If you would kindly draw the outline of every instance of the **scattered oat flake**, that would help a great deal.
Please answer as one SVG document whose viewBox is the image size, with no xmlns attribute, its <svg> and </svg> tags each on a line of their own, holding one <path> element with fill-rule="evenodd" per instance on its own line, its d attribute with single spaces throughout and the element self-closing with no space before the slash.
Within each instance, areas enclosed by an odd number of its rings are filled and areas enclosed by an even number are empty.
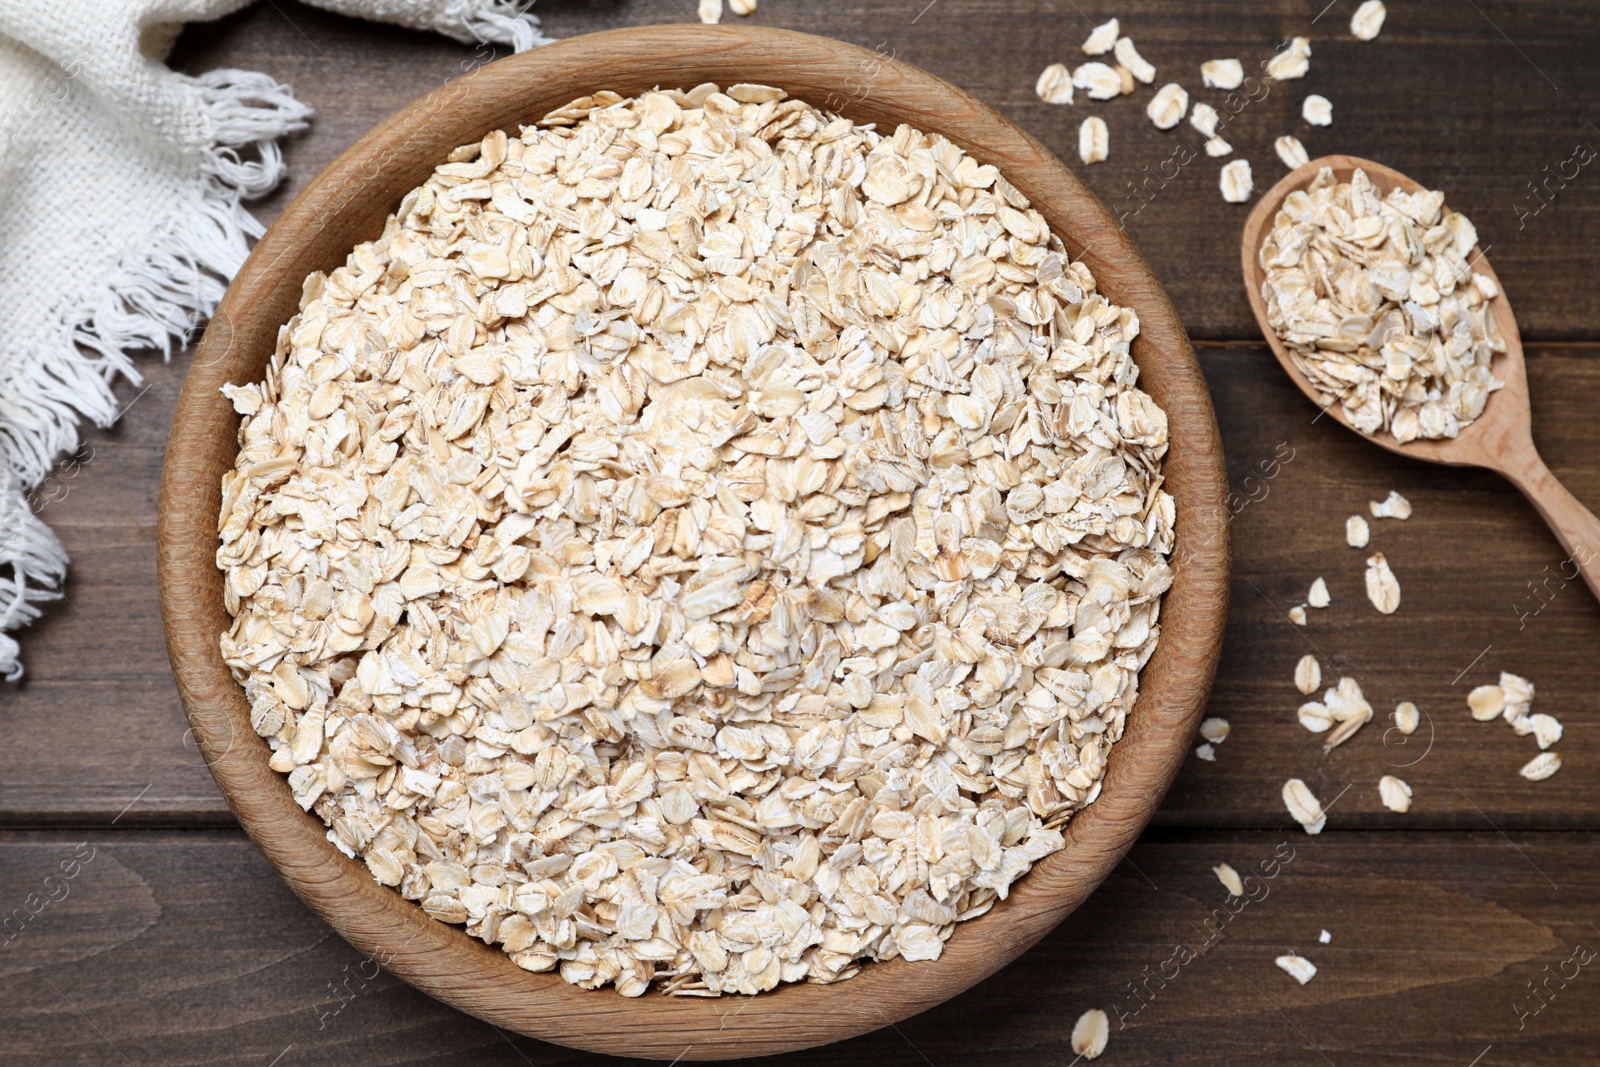
<svg viewBox="0 0 1600 1067">
<path fill-rule="evenodd" d="M 1244 79 L 1243 66 L 1239 59 L 1210 59 L 1201 65 L 1202 80 L 1205 87 L 1228 90 L 1237 89 Z"/>
<path fill-rule="evenodd" d="M 1522 767 L 1519 772 L 1521 776 L 1530 781 L 1539 781 L 1549 778 L 1559 770 L 1561 765 L 1561 757 L 1556 752 L 1546 751 L 1535 757 Z"/>
<path fill-rule="evenodd" d="M 1505 691 L 1499 685 L 1481 685 L 1476 687 L 1468 694 L 1467 703 L 1473 719 L 1479 721 L 1490 721 L 1500 716 L 1507 706 Z"/>
<path fill-rule="evenodd" d="M 1321 670 L 1320 665 L 1316 657 L 1310 654 L 1306 654 L 1298 661 L 1294 674 L 1295 685 L 1302 694 L 1309 695 L 1315 692 L 1321 685 Z"/>
<path fill-rule="evenodd" d="M 1225 165 L 1221 171 L 1219 182 L 1224 200 L 1230 203 L 1243 203 L 1249 200 L 1253 193 L 1253 182 L 1250 164 L 1246 159 L 1237 159 Z"/>
<path fill-rule="evenodd" d="M 1091 116 L 1084 119 L 1079 129 L 1079 152 L 1082 162 L 1087 165 L 1104 161 L 1108 158 L 1109 134 L 1107 124 L 1099 116 Z"/>
<path fill-rule="evenodd" d="M 723 0 L 699 0 L 698 7 L 698 15 L 700 23 L 709 24 L 719 24 L 723 9 Z"/>
<path fill-rule="evenodd" d="M 1189 103 L 1189 94 L 1178 83 L 1172 82 L 1164 85 L 1156 92 L 1147 106 L 1147 115 L 1156 127 L 1164 130 L 1173 128 L 1182 120 L 1187 112 Z"/>
<path fill-rule="evenodd" d="M 1349 546 L 1355 548 L 1363 548 L 1367 546 L 1370 539 L 1370 528 L 1366 519 L 1359 515 L 1351 515 L 1346 522 L 1346 541 Z"/>
<path fill-rule="evenodd" d="M 1299 725 L 1318 735 L 1335 724 L 1338 719 L 1333 717 L 1333 712 L 1321 701 L 1307 701 L 1300 705 L 1298 712 L 1293 712 L 1299 720 Z"/>
<path fill-rule="evenodd" d="M 1206 719 L 1201 723 L 1199 731 L 1207 741 L 1217 744 L 1224 742 L 1230 734 L 1230 725 L 1228 720 L 1218 717 L 1211 717 Z"/>
<path fill-rule="evenodd" d="M 1420 722 L 1420 711 L 1412 701 L 1398 703 L 1393 713 L 1393 719 L 1396 726 L 1403 735 L 1411 735 L 1416 729 Z"/>
<path fill-rule="evenodd" d="M 1092 100 L 1107 100 L 1122 95 L 1123 89 L 1122 78 L 1112 67 L 1100 62 L 1085 62 L 1072 71 L 1072 85 L 1085 91 Z"/>
<path fill-rule="evenodd" d="M 1053 63 L 1045 68 L 1038 77 L 1036 84 L 1036 93 L 1040 99 L 1049 104 L 1065 105 L 1073 102 L 1073 86 L 1071 73 L 1065 65 L 1060 63 Z"/>
<path fill-rule="evenodd" d="M 1323 127 L 1330 126 L 1332 122 L 1332 104 L 1327 98 L 1319 94 L 1310 94 L 1304 101 L 1302 107 L 1302 117 L 1308 123 L 1314 126 Z"/>
<path fill-rule="evenodd" d="M 1396 813 L 1406 813 L 1411 805 L 1412 789 L 1406 782 L 1392 775 L 1385 775 L 1380 779 L 1378 786 L 1381 800 L 1385 807 Z"/>
<path fill-rule="evenodd" d="M 1326 817 L 1319 802 L 1306 783 L 1301 778 L 1292 778 L 1286 781 L 1282 791 L 1283 799 L 1288 811 L 1295 820 L 1301 824 L 1306 833 L 1311 835 L 1320 834 L 1326 823 Z"/>
<path fill-rule="evenodd" d="M 1106 1047 L 1109 1035 L 1109 1022 L 1107 1014 L 1102 1009 L 1091 1009 L 1082 1014 L 1074 1025 L 1071 1036 L 1071 1045 L 1074 1052 L 1088 1060 L 1094 1059 L 1101 1055 Z"/>
<path fill-rule="evenodd" d="M 1209 743 L 1204 743 L 1196 747 L 1195 751 L 1195 755 L 1200 759 L 1207 762 L 1215 762 L 1215 750 L 1213 745 Z"/>
<path fill-rule="evenodd" d="M 1317 967 L 1310 961 L 1300 956 L 1292 954 L 1276 957 L 1275 962 L 1277 966 L 1291 976 L 1302 986 L 1308 983 L 1318 972 Z"/>
<path fill-rule="evenodd" d="M 1131 38 L 1123 37 L 1117 40 L 1114 49 L 1115 56 L 1119 63 L 1131 73 L 1139 82 L 1147 85 L 1153 82 L 1156 72 L 1155 66 L 1143 58 L 1137 50 Z"/>
<path fill-rule="evenodd" d="M 1352 16 L 1350 26 L 1352 34 L 1359 40 L 1368 41 L 1375 39 L 1379 34 L 1385 22 L 1387 11 L 1383 0 L 1365 0 Z"/>
<path fill-rule="evenodd" d="M 1244 891 L 1241 877 L 1232 866 L 1224 862 L 1213 868 L 1214 873 L 1230 894 L 1235 897 L 1244 897 Z"/>
<path fill-rule="evenodd" d="M 1095 27 L 1083 44 L 1082 51 L 1088 55 L 1102 55 L 1112 51 L 1120 35 L 1120 24 L 1118 19 L 1114 18 Z"/>
<path fill-rule="evenodd" d="M 1532 682 L 1524 677 L 1508 672 L 1501 672 L 1499 679 L 1499 686 L 1503 690 L 1506 702 L 1510 704 L 1519 704 L 1526 705 L 1531 703 L 1535 695 L 1535 688 Z"/>
<path fill-rule="evenodd" d="M 1324 700 L 1334 712 L 1336 718 L 1343 720 L 1358 716 L 1370 721 L 1372 711 L 1371 706 L 1366 700 L 1357 681 L 1349 677 L 1341 677 L 1334 687 L 1325 693 Z"/>
<path fill-rule="evenodd" d="M 1206 153 L 1209 157 L 1218 158 L 1231 154 L 1233 149 L 1230 143 L 1220 137 L 1212 137 L 1205 142 L 1204 147 Z"/>
<path fill-rule="evenodd" d="M 1512 727 L 1517 736 L 1526 736 L 1531 733 L 1537 733 L 1536 717 L 1530 714 L 1534 691 L 1534 685 L 1523 677 L 1503 671 L 1500 676 L 1499 687 L 1504 695 L 1505 703 L 1502 716 Z M 1551 726 L 1545 726 L 1547 736 L 1551 731 Z M 1559 733 L 1559 724 L 1555 724 L 1555 730 Z"/>
<path fill-rule="evenodd" d="M 1562 724 L 1553 716 L 1543 713 L 1530 715 L 1529 721 L 1540 750 L 1548 749 L 1561 740 L 1563 733 Z"/>
<path fill-rule="evenodd" d="M 1331 597 L 1324 578 L 1320 576 L 1313 581 L 1308 591 L 1308 603 L 1311 607 L 1320 609 L 1328 607 L 1331 602 Z"/>
<path fill-rule="evenodd" d="M 1379 612 L 1385 614 L 1393 614 L 1401 603 L 1401 587 L 1383 553 L 1377 553 L 1368 558 L 1365 582 L 1368 599 Z"/>
<path fill-rule="evenodd" d="M 1283 163 L 1288 169 L 1293 170 L 1308 163 L 1309 157 L 1303 144 L 1298 138 L 1292 135 L 1284 135 L 1277 138 L 1274 143 L 1275 152 Z"/>
<path fill-rule="evenodd" d="M 1397 491 L 1391 491 L 1384 501 L 1369 501 L 1369 508 L 1373 518 L 1392 518 L 1400 520 L 1407 520 L 1412 514 L 1413 509 L 1411 503 Z"/>
<path fill-rule="evenodd" d="M 1329 732 L 1323 743 L 1323 750 L 1325 754 L 1342 744 L 1360 730 L 1367 720 L 1354 718 L 1341 721 Z"/>
<path fill-rule="evenodd" d="M 1189 121 L 1192 127 L 1208 139 L 1215 136 L 1220 116 L 1216 109 L 1208 103 L 1202 101 L 1194 103 L 1189 116 Z"/>
<path fill-rule="evenodd" d="M 757 10 L 758 4 L 758 0 L 727 0 L 729 9 L 735 14 L 739 16 L 748 16 L 752 14 Z"/>
<path fill-rule="evenodd" d="M 1305 626 L 1307 623 L 1307 614 L 1304 605 L 1297 605 L 1290 608 L 1287 614 L 1291 622 L 1300 626 Z"/>
<path fill-rule="evenodd" d="M 1117 64 L 1114 68 L 1120 80 L 1121 88 L 1121 95 L 1129 95 L 1134 92 L 1138 84 L 1132 72 L 1125 66 Z"/>
<path fill-rule="evenodd" d="M 1266 74 L 1274 80 L 1292 80 L 1303 78 L 1309 69 L 1309 62 L 1312 51 L 1309 37 L 1295 37 L 1281 50 L 1274 55 L 1266 64 Z"/>
<path fill-rule="evenodd" d="M 1324 929 L 1320 932 L 1318 940 L 1322 944 L 1331 944 L 1332 936 L 1328 930 Z"/>
<path fill-rule="evenodd" d="M 1319 701 L 1310 701 L 1301 705 L 1297 712 L 1298 721 L 1309 731 L 1313 733 L 1322 733 L 1331 728 L 1335 720 L 1332 714 L 1325 704 Z"/>
</svg>

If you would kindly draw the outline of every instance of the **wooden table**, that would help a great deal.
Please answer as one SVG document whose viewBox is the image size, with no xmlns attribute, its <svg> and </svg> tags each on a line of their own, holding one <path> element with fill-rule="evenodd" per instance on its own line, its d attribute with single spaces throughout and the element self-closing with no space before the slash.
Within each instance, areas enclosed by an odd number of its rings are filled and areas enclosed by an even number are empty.
<svg viewBox="0 0 1600 1067">
<path fill-rule="evenodd" d="M 884 1031 L 784 1062 L 889 1065 L 1072 1063 L 1069 1029 L 1081 1010 L 1098 1005 L 1113 1015 L 1108 1063 L 1600 1064 L 1600 804 L 1600 612 L 1531 508 L 1494 475 L 1410 463 L 1362 443 L 1296 394 L 1261 344 L 1241 288 L 1236 247 L 1246 208 L 1221 202 L 1215 159 L 1162 168 L 1193 131 L 1157 132 L 1140 113 L 1146 97 L 1052 108 L 1033 96 L 1036 73 L 1053 60 L 1075 63 L 1091 23 L 1115 14 L 1161 74 L 1197 91 L 1200 61 L 1230 55 L 1253 63 L 1293 34 L 1314 38 L 1311 74 L 1246 107 L 1227 134 L 1264 186 L 1281 173 L 1270 142 L 1294 131 L 1314 155 L 1337 150 L 1378 159 L 1437 187 L 1475 220 L 1524 326 L 1538 446 L 1578 497 L 1600 506 L 1600 175 L 1581 145 L 1600 145 L 1600 21 L 1592 4 L 1493 0 L 1397 1 L 1377 42 L 1357 43 L 1346 31 L 1355 0 L 1077 3 L 1015 0 L 767 0 L 752 22 L 838 36 L 892 54 L 964 86 L 1074 161 L 1078 121 L 1099 112 L 1111 125 L 1111 160 L 1081 173 L 1125 222 L 1172 294 L 1200 350 L 1222 422 L 1238 503 L 1233 617 L 1212 708 L 1233 725 L 1213 764 L 1191 759 L 1147 835 L 1083 909 L 1010 968 L 938 1009 Z M 0 693 L 0 919 L 0 1064 L 574 1064 L 595 1058 L 503 1033 L 421 995 L 362 958 L 297 902 L 235 825 L 187 733 L 163 650 L 154 579 L 155 499 L 164 441 L 187 357 L 144 363 L 145 383 L 121 388 L 128 413 L 56 473 L 43 512 L 74 558 L 66 596 L 22 637 L 28 678 Z M 318 113 L 312 129 L 283 146 L 291 177 L 256 213 L 268 221 L 301 185 L 368 126 L 407 100 L 492 58 L 492 52 L 268 0 L 228 20 L 185 30 L 172 61 L 186 72 L 236 65 L 287 80 Z M 1424 709 L 1424 726 L 1408 740 L 1376 723 L 1330 755 L 1295 720 L 1294 664 L 1310 651 L 1328 678 L 1356 677 L 1382 716 L 1403 699 Z M 1517 777 L 1534 741 L 1467 716 L 1464 695 L 1505 668 L 1534 680 L 1540 709 L 1564 721 L 1563 770 L 1541 784 Z M 1397 488 L 1416 504 L 1412 520 L 1374 522 L 1374 544 L 1388 555 L 1405 589 L 1399 613 L 1380 617 L 1363 599 L 1361 553 L 1343 544 L 1343 519 Z M 538 8 L 553 36 L 686 18 L 690 0 L 548 0 Z M 1225 898 L 1212 866 L 1274 872 L 1219 935 L 1203 924 Z M 1332 809 L 1327 831 L 1309 838 L 1288 819 L 1278 792 L 1286 777 L 1302 776 Z M 1334 602 L 1299 629 L 1284 614 L 1321 574 Z M 1386 812 L 1375 788 L 1383 773 L 1400 774 L 1416 791 L 1409 815 Z M 1299 102 L 1313 90 L 1334 100 L 1334 126 L 1314 131 L 1299 120 Z M 1302 988 L 1271 964 L 1289 950 L 1312 957 L 1321 973 Z"/>
</svg>

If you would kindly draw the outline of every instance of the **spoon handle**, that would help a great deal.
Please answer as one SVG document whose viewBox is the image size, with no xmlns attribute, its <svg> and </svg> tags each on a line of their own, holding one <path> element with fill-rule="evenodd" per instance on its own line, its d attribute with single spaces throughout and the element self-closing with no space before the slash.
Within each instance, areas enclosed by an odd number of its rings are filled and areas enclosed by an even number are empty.
<svg viewBox="0 0 1600 1067">
<path fill-rule="evenodd" d="M 1526 451 L 1519 450 L 1520 460 L 1504 467 L 1503 472 L 1525 495 L 1548 524 L 1569 555 L 1567 563 L 1579 571 L 1593 594 L 1600 600 L 1600 519 L 1577 500 L 1553 474 L 1530 446 Z"/>
</svg>

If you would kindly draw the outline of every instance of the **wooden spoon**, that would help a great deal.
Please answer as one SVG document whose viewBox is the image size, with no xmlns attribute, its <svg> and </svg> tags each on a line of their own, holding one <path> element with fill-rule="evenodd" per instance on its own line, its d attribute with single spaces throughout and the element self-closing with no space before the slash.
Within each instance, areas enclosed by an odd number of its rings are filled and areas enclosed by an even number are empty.
<svg viewBox="0 0 1600 1067">
<path fill-rule="evenodd" d="M 1506 386 L 1490 395 L 1483 413 L 1452 439 L 1420 439 L 1402 443 L 1386 430 L 1361 436 L 1400 455 L 1445 464 L 1482 467 L 1499 472 L 1525 494 L 1549 525 L 1594 594 L 1600 599 L 1600 521 L 1556 479 L 1538 456 L 1531 437 L 1531 415 L 1520 334 L 1503 287 L 1487 260 L 1475 250 L 1469 258 L 1473 270 L 1491 278 L 1502 293 L 1488 305 L 1507 350 L 1495 356 L 1490 369 Z M 1320 406 L 1319 392 L 1293 362 L 1287 349 L 1270 325 L 1262 292 L 1265 273 L 1258 252 L 1283 202 L 1291 192 L 1308 187 L 1322 167 L 1330 167 L 1341 182 L 1348 182 L 1357 168 L 1364 171 L 1382 196 L 1396 187 L 1411 193 L 1425 189 L 1419 183 L 1381 164 L 1343 154 L 1318 157 L 1288 174 L 1264 195 L 1245 222 L 1242 249 L 1243 274 L 1250 305 L 1276 358 L 1299 389 Z M 1325 413 L 1352 430 L 1341 404 L 1335 402 Z"/>
</svg>

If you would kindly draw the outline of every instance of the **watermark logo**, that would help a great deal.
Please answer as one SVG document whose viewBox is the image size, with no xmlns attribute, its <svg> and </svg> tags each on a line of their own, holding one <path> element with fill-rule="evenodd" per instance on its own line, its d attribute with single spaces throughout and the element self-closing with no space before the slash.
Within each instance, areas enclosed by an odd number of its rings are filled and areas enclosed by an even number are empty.
<svg viewBox="0 0 1600 1067">
<path fill-rule="evenodd" d="M 1536 617 L 1572 582 L 1581 576 L 1581 568 L 1587 566 L 1595 555 L 1586 545 L 1578 544 L 1571 556 L 1560 562 L 1552 574 L 1549 563 L 1542 568 L 1543 580 L 1530 579 L 1527 583 L 1528 593 L 1518 601 L 1514 601 L 1511 606 L 1519 621 L 1519 631 L 1525 629 L 1530 618 Z"/>
<path fill-rule="evenodd" d="M 1542 178 L 1527 180 L 1526 185 L 1530 194 L 1520 197 L 1513 209 L 1519 221 L 1518 230 L 1524 230 L 1531 219 L 1536 217 L 1557 198 L 1558 194 L 1567 188 L 1568 184 L 1576 179 L 1583 168 L 1596 159 L 1596 150 L 1586 142 L 1580 142 L 1568 158 L 1555 164 L 1553 173 L 1551 164 L 1546 164 L 1541 170 Z"/>
<path fill-rule="evenodd" d="M 72 882 L 95 856 L 96 849 L 85 841 L 75 846 L 72 854 L 59 862 L 52 873 L 43 877 L 40 888 L 28 893 L 19 906 L 0 917 L 0 951 L 8 949 L 33 921 L 50 908 L 66 900 L 70 895 Z"/>
<path fill-rule="evenodd" d="M 1547 963 L 1543 969 L 1544 978 L 1536 985 L 1533 979 L 1527 980 L 1526 985 L 1530 999 L 1525 1003 L 1537 1003 L 1537 1007 L 1524 1007 L 1514 1000 L 1511 1007 L 1519 1022 L 1519 1031 L 1525 1028 L 1529 1019 L 1537 1016 L 1556 999 L 1570 981 L 1574 980 L 1581 974 L 1583 969 L 1596 959 L 1596 952 L 1584 943 L 1579 943 L 1573 947 L 1567 959 L 1554 966 L 1555 970 Z"/>
<path fill-rule="evenodd" d="M 1264 901 L 1270 894 L 1270 883 L 1295 859 L 1296 849 L 1286 840 L 1276 845 L 1272 856 L 1260 861 L 1256 871 L 1242 877 L 1244 896 L 1229 895 L 1221 907 L 1213 908 L 1200 925 L 1201 938 L 1175 944 L 1170 954 L 1152 968 L 1147 964 L 1137 976 L 1125 983 L 1129 999 L 1118 998 L 1110 1010 L 1118 1022 L 1118 1030 L 1124 1029 L 1172 983 L 1180 977 L 1184 969 L 1219 940 L 1228 924 L 1252 904 Z"/>
</svg>

